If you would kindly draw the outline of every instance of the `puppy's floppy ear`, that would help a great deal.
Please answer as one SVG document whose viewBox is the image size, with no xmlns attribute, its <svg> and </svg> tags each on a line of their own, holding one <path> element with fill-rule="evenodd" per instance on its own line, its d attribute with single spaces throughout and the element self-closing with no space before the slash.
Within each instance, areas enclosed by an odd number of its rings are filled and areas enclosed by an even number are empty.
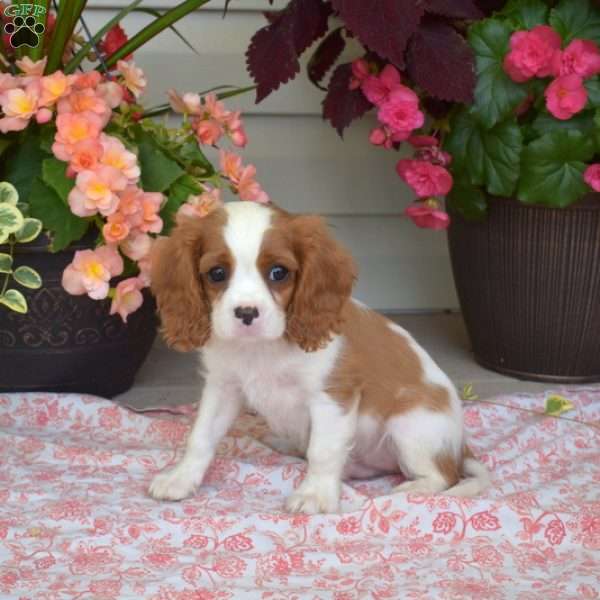
<svg viewBox="0 0 600 600">
<path fill-rule="evenodd" d="M 201 219 L 183 219 L 172 232 L 169 238 L 159 238 L 153 248 L 151 258 L 151 288 L 156 298 L 162 325 L 162 333 L 169 346 L 181 351 L 188 351 L 201 346 L 206 342 L 210 334 L 210 308 L 202 290 L 198 269 L 198 261 L 201 250 L 203 224 Z"/>
<path fill-rule="evenodd" d="M 342 308 L 350 297 L 357 272 L 354 261 L 348 252 L 333 238 L 325 222 L 319 217 L 308 215 L 293 217 L 291 222 L 294 250 L 300 265 L 294 293 L 287 312 L 287 337 L 306 351 L 314 351 L 324 346 L 331 339 L 331 334 L 339 332 Z"/>
</svg>

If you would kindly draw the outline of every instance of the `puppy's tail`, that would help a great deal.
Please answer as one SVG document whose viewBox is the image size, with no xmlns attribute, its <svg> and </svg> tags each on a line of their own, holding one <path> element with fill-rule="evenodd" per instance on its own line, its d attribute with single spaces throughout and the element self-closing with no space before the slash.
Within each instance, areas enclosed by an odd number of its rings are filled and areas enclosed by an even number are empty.
<svg viewBox="0 0 600 600">
<path fill-rule="evenodd" d="M 468 447 L 465 446 L 463 455 L 462 472 L 464 478 L 459 481 L 456 485 L 443 492 L 443 495 L 462 497 L 469 497 L 477 495 L 487 488 L 491 482 L 489 471 L 481 462 L 476 459 Z"/>
</svg>

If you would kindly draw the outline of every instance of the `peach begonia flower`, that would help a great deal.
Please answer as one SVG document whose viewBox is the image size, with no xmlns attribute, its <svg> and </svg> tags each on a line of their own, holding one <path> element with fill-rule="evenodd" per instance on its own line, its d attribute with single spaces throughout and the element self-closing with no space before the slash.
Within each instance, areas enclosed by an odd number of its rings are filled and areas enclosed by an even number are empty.
<svg viewBox="0 0 600 600">
<path fill-rule="evenodd" d="M 134 95 L 136 99 L 143 93 L 147 85 L 147 81 L 142 70 L 135 65 L 132 61 L 128 62 L 121 60 L 117 62 L 117 69 L 123 78 L 125 87 Z"/>
<path fill-rule="evenodd" d="M 115 168 L 107 166 L 101 166 L 93 171 L 82 171 L 77 175 L 76 184 L 69 194 L 68 201 L 72 212 L 78 216 L 85 217 L 94 215 L 99 212 L 106 217 L 117 210 L 119 203 L 117 192 L 124 190 L 127 185 L 127 178 Z"/>
<path fill-rule="evenodd" d="M 123 88 L 118 83 L 111 81 L 107 81 L 99 84 L 96 89 L 97 94 L 106 102 L 111 109 L 113 109 L 119 106 L 123 100 Z"/>
<path fill-rule="evenodd" d="M 17 88 L 10 89 L 4 92 L 0 96 L 0 105 L 5 116 L 0 119 L 0 131 L 4 133 L 11 131 L 19 131 L 25 128 L 28 124 L 32 117 L 37 115 L 39 108 L 38 104 L 39 100 L 39 87 L 32 85 L 25 89 Z"/>
<path fill-rule="evenodd" d="M 234 153 L 223 150 L 220 150 L 219 156 L 220 158 L 220 165 L 222 174 L 234 183 L 237 183 L 241 175 L 243 169 L 242 164 L 242 160 L 240 156 Z"/>
<path fill-rule="evenodd" d="M 218 100 L 217 96 L 213 93 L 208 93 L 202 99 L 202 106 L 205 118 L 212 118 L 219 122 L 223 122 L 229 115 L 229 111 L 227 111 L 223 102 Z"/>
<path fill-rule="evenodd" d="M 140 225 L 142 218 L 141 214 L 142 210 L 142 197 L 143 191 L 135 185 L 129 185 L 124 191 L 119 194 L 120 197 L 119 212 L 126 216 L 129 221 L 132 228 L 138 227 Z"/>
<path fill-rule="evenodd" d="M 52 149 L 53 154 L 60 160 L 69 161 L 74 149 L 75 144 L 84 140 L 97 138 L 102 128 L 102 119 L 93 113 L 64 113 L 57 116 L 56 121 L 57 131 Z"/>
<path fill-rule="evenodd" d="M 72 84 L 72 77 L 67 76 L 60 71 L 57 71 L 52 74 L 41 78 L 40 82 L 41 92 L 40 105 L 46 107 L 54 105 L 59 100 L 70 92 Z"/>
<path fill-rule="evenodd" d="M 74 145 L 71 153 L 67 173 L 68 176 L 72 176 L 85 170 L 94 170 L 98 165 L 103 152 L 103 148 L 98 139 L 87 139 L 79 142 Z"/>
<path fill-rule="evenodd" d="M 47 57 L 45 57 L 37 61 L 32 61 L 32 59 L 27 56 L 21 59 L 16 60 L 16 66 L 27 76 L 42 76 L 46 67 Z"/>
<path fill-rule="evenodd" d="M 204 119 L 200 120 L 196 120 L 192 125 L 198 140 L 201 144 L 209 145 L 213 145 L 217 143 L 223 134 L 223 131 L 218 122 L 212 119 Z"/>
<path fill-rule="evenodd" d="M 228 135 L 234 145 L 238 147 L 244 147 L 247 143 L 247 137 L 240 115 L 242 114 L 238 111 L 234 112 L 230 112 L 227 117 L 223 121 L 226 134 Z"/>
<path fill-rule="evenodd" d="M 101 159 L 102 164 L 116 168 L 126 176 L 130 183 L 136 183 L 140 177 L 140 167 L 139 167 L 136 154 L 128 150 L 118 138 L 102 133 L 99 139 L 103 149 L 103 153 Z"/>
<path fill-rule="evenodd" d="M 202 103 L 199 95 L 194 93 L 184 93 L 183 95 L 179 95 L 175 89 L 169 89 L 167 93 L 169 98 L 169 102 L 174 112 L 182 114 L 199 115 L 202 113 Z"/>
<path fill-rule="evenodd" d="M 95 88 L 99 85 L 102 80 L 102 75 L 97 71 L 93 70 L 90 71 L 79 73 L 74 76 L 74 81 L 73 85 L 75 88 L 80 90 L 88 88 Z"/>
<path fill-rule="evenodd" d="M 72 113 L 86 114 L 89 113 L 97 115 L 101 120 L 103 128 L 107 124 L 110 119 L 112 112 L 111 108 L 103 98 L 94 90 L 88 88 L 82 90 L 74 91 L 67 96 L 60 99 L 57 104 L 57 110 L 59 114 Z"/>
<path fill-rule="evenodd" d="M 176 219 L 178 220 L 182 217 L 199 217 L 201 218 L 206 216 L 223 205 L 219 188 L 214 189 L 209 189 L 201 194 L 189 196 L 186 202 L 180 206 L 177 212 Z"/>
<path fill-rule="evenodd" d="M 253 165 L 248 165 L 243 170 L 237 183 L 236 188 L 237 192 L 242 200 L 252 201 L 265 204 L 270 202 L 269 196 L 264 191 L 260 185 L 255 179 L 256 169 Z"/>
<path fill-rule="evenodd" d="M 126 239 L 130 232 L 130 224 L 124 215 L 118 211 L 108 216 L 107 221 L 103 227 L 102 232 L 107 243 L 117 243 Z"/>
<path fill-rule="evenodd" d="M 132 234 L 123 241 L 119 246 L 125 255 L 133 260 L 138 261 L 140 260 L 149 254 L 152 246 L 152 238 L 146 233 L 137 232 Z"/>
<path fill-rule="evenodd" d="M 114 298 L 113 298 L 110 310 L 111 315 L 118 313 L 124 322 L 127 322 L 127 317 L 132 313 L 139 309 L 143 302 L 143 297 L 141 290 L 145 285 L 143 281 L 137 277 L 132 277 L 122 281 L 117 284 Z"/>
<path fill-rule="evenodd" d="M 79 295 L 86 294 L 93 299 L 99 300 L 104 298 L 108 295 L 110 279 L 122 273 L 123 269 L 123 261 L 117 250 L 110 246 L 103 246 L 93 250 L 76 251 L 73 261 L 63 272 L 62 285 L 67 292 L 73 295 Z"/>
<path fill-rule="evenodd" d="M 143 192 L 141 197 L 142 209 L 142 220 L 139 226 L 140 231 L 147 233 L 158 233 L 162 230 L 163 226 L 162 218 L 158 215 L 163 201 L 163 196 L 161 193 L 153 192 Z"/>
<path fill-rule="evenodd" d="M 9 73 L 0 73 L 0 94 L 8 90 L 13 89 L 19 86 L 19 78 L 15 77 Z"/>
</svg>

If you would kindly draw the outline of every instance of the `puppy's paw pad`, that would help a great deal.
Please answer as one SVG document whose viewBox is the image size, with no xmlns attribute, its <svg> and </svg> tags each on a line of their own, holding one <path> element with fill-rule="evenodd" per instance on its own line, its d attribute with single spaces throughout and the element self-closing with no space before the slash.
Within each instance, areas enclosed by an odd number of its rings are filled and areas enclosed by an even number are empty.
<svg viewBox="0 0 600 600">
<path fill-rule="evenodd" d="M 338 511 L 339 503 L 339 498 L 333 495 L 323 494 L 322 492 L 298 491 L 289 496 L 286 502 L 286 507 L 290 512 L 307 514 L 312 515 L 322 513 L 334 513 Z"/>
<path fill-rule="evenodd" d="M 189 474 L 183 473 L 176 468 L 165 471 L 155 476 L 149 488 L 149 494 L 154 498 L 160 500 L 181 500 L 187 497 L 193 493 L 195 485 L 193 480 L 189 476 Z"/>
</svg>

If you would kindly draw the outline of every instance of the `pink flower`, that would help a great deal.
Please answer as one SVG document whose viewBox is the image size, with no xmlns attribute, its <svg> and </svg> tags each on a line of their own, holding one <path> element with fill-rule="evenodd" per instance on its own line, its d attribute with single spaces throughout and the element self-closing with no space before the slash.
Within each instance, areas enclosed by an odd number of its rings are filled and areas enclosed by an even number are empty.
<svg viewBox="0 0 600 600">
<path fill-rule="evenodd" d="M 142 220 L 139 226 L 140 230 L 145 233 L 149 232 L 158 233 L 162 230 L 163 222 L 158 213 L 161 207 L 163 200 L 163 196 L 161 193 L 151 192 L 144 192 L 141 196 Z"/>
<path fill-rule="evenodd" d="M 217 143 L 221 137 L 223 133 L 222 129 L 218 122 L 213 119 L 196 120 L 192 125 L 199 143 L 207 145 L 213 145 Z"/>
<path fill-rule="evenodd" d="M 219 101 L 215 93 L 208 93 L 202 99 L 202 107 L 204 111 L 205 118 L 212 118 L 219 122 L 223 122 L 228 117 L 229 113 L 225 108 L 223 102 Z"/>
<path fill-rule="evenodd" d="M 99 85 L 102 80 L 102 75 L 98 71 L 92 70 L 90 71 L 84 72 L 74 75 L 74 81 L 73 86 L 77 89 L 95 88 Z"/>
<path fill-rule="evenodd" d="M 110 315 L 118 313 L 124 322 L 127 322 L 128 315 L 136 311 L 143 304 L 143 297 L 140 290 L 144 287 L 143 283 L 138 277 L 134 277 L 123 280 L 117 284 L 115 295 L 112 302 L 110 310 Z"/>
<path fill-rule="evenodd" d="M 256 169 L 253 165 L 249 165 L 244 168 L 236 185 L 237 191 L 241 199 L 265 204 L 270 202 L 269 196 L 264 191 L 260 185 L 255 179 Z"/>
<path fill-rule="evenodd" d="M 112 112 L 110 107 L 104 99 L 94 90 L 87 88 L 86 89 L 74 91 L 67 96 L 59 100 L 57 104 L 57 110 L 59 114 L 70 113 L 79 113 L 85 115 L 92 114 L 96 115 L 101 121 L 103 128 L 107 124 L 110 119 Z"/>
<path fill-rule="evenodd" d="M 137 161 L 137 156 L 132 152 L 127 150 L 123 143 L 118 138 L 101 133 L 99 140 L 103 150 L 101 159 L 101 163 L 105 165 L 110 166 L 120 171 L 126 176 L 130 183 L 135 183 L 139 180 L 140 174 L 140 168 Z"/>
<path fill-rule="evenodd" d="M 99 48 L 104 54 L 108 56 L 114 53 L 128 41 L 128 37 L 122 27 L 117 23 L 107 32 L 103 40 L 99 44 Z M 127 55 L 124 60 L 131 60 L 132 54 Z"/>
<path fill-rule="evenodd" d="M 184 216 L 185 217 L 204 217 L 224 204 L 221 199 L 221 193 L 219 189 L 215 188 L 216 189 L 210 189 L 197 196 L 190 196 L 185 203 L 181 205 L 177 213 L 177 218 Z"/>
<path fill-rule="evenodd" d="M 595 192 L 600 192 L 600 163 L 596 163 L 588 166 L 584 173 L 584 180 Z"/>
<path fill-rule="evenodd" d="M 551 27 L 544 25 L 538 25 L 531 30 L 515 32 L 510 39 L 510 51 L 504 59 L 504 69 L 511 79 L 516 82 L 523 82 L 533 77 L 546 77 L 552 74 L 552 62 L 555 51 L 560 50 L 561 44 L 561 38 Z"/>
<path fill-rule="evenodd" d="M 387 101 L 391 92 L 401 87 L 401 75 L 393 65 L 389 64 L 384 67 L 379 75 L 370 75 L 363 80 L 361 86 L 362 91 L 369 101 L 378 106 Z"/>
<path fill-rule="evenodd" d="M 5 116 L 0 121 L 0 130 L 4 133 L 11 131 L 18 131 L 24 129 L 28 124 L 30 119 L 35 116 L 38 110 L 39 93 L 37 86 L 29 86 L 26 90 L 18 88 L 9 89 L 0 95 L 0 105 Z"/>
<path fill-rule="evenodd" d="M 369 64 L 364 58 L 353 60 L 351 67 L 352 72 L 352 76 L 349 85 L 349 90 L 354 90 L 360 88 L 363 81 L 371 75 Z"/>
<path fill-rule="evenodd" d="M 369 140 L 373 145 L 382 146 L 387 149 L 391 149 L 395 143 L 403 141 L 406 137 L 403 132 L 399 133 L 391 131 L 388 126 L 382 126 L 373 129 L 369 136 Z"/>
<path fill-rule="evenodd" d="M 117 192 L 124 190 L 127 185 L 127 179 L 122 173 L 113 167 L 102 166 L 93 171 L 88 170 L 80 172 L 77 176 L 75 186 L 69 194 L 68 200 L 70 208 L 75 215 L 83 217 L 92 216 L 99 212 L 106 217 L 115 212 L 119 204 L 119 199 Z"/>
<path fill-rule="evenodd" d="M 231 112 L 225 117 L 222 120 L 226 134 L 228 135 L 234 145 L 238 147 L 244 147 L 247 142 L 247 138 L 243 124 L 240 116 L 241 112 L 237 111 L 235 112 Z"/>
<path fill-rule="evenodd" d="M 147 81 L 142 70 L 135 65 L 132 61 L 128 62 L 121 60 L 117 61 L 117 69 L 123 78 L 125 87 L 134 95 L 136 99 L 143 93 L 147 85 Z"/>
<path fill-rule="evenodd" d="M 57 131 L 54 143 L 52 147 L 52 151 L 58 160 L 69 161 L 76 144 L 82 141 L 97 138 L 103 126 L 102 120 L 96 114 L 90 113 L 66 113 L 57 115 L 56 121 Z"/>
<path fill-rule="evenodd" d="M 69 174 L 73 175 L 85 170 L 94 170 L 98 164 L 103 151 L 102 146 L 97 139 L 85 139 L 73 145 L 72 151 L 70 155 L 69 170 Z"/>
<path fill-rule="evenodd" d="M 40 104 L 43 106 L 50 106 L 56 103 L 61 98 L 69 93 L 72 83 L 72 78 L 67 76 L 60 71 L 57 71 L 47 77 L 42 77 L 40 82 L 41 88 L 41 93 Z"/>
<path fill-rule="evenodd" d="M 558 119 L 563 120 L 567 120 L 584 108 L 587 102 L 587 92 L 583 84 L 583 79 L 579 76 L 573 74 L 559 77 L 552 82 L 546 89 L 544 93 L 546 100 L 546 107 L 551 114 Z"/>
<path fill-rule="evenodd" d="M 113 246 L 102 246 L 94 250 L 76 251 L 73 261 L 63 272 L 62 285 L 67 292 L 73 295 L 79 295 L 86 294 L 93 299 L 102 299 L 107 296 L 109 289 L 109 282 L 111 278 L 120 274 L 123 270 L 123 260 Z"/>
<path fill-rule="evenodd" d="M 123 88 L 117 83 L 113 81 L 107 81 L 99 84 L 96 89 L 98 96 L 103 99 L 106 104 L 112 109 L 113 109 L 119 106 L 123 100 Z"/>
<path fill-rule="evenodd" d="M 242 160 L 240 156 L 234 153 L 221 150 L 219 154 L 220 158 L 221 173 L 228 178 L 234 183 L 238 181 L 241 175 L 243 167 L 242 166 Z"/>
<path fill-rule="evenodd" d="M 571 42 L 563 51 L 557 50 L 554 54 L 552 64 L 552 71 L 555 76 L 563 76 L 573 74 L 586 78 L 591 77 L 600 73 L 600 52 L 597 45 L 592 41 L 576 39 Z"/>
<path fill-rule="evenodd" d="M 421 127 L 425 120 L 424 115 L 419 109 L 419 103 L 417 95 L 410 89 L 402 85 L 398 85 L 388 96 L 387 100 L 382 103 L 379 107 L 378 118 L 380 122 L 389 127 L 389 129 L 403 139 L 407 139 L 413 130 Z"/>
<path fill-rule="evenodd" d="M 411 187 L 418 197 L 422 198 L 432 196 L 441 195 L 445 195 L 451 190 L 453 182 L 451 174 L 443 167 L 438 165 L 434 165 L 426 161 L 406 159 L 402 159 L 397 164 L 396 170 L 402 179 Z"/>
<path fill-rule="evenodd" d="M 408 143 L 416 148 L 431 147 L 435 147 L 439 146 L 439 140 L 435 136 L 419 135 L 415 135 L 408 138 Z"/>
<path fill-rule="evenodd" d="M 199 115 L 202 111 L 202 103 L 199 95 L 194 93 L 185 93 L 181 97 L 173 88 L 167 91 L 171 107 L 175 112 L 183 114 Z"/>
<path fill-rule="evenodd" d="M 427 202 L 423 203 L 414 203 L 406 208 L 405 213 L 418 227 L 436 230 L 446 229 L 450 222 L 448 214 L 437 207 L 437 203 L 433 206 Z"/>
<path fill-rule="evenodd" d="M 143 191 L 135 185 L 129 185 L 124 191 L 119 194 L 120 198 L 119 211 L 127 217 L 133 227 L 138 227 L 141 222 L 142 200 Z"/>
<path fill-rule="evenodd" d="M 152 246 L 152 239 L 148 234 L 139 232 L 131 235 L 120 244 L 121 249 L 125 255 L 133 260 L 138 261 L 147 256 L 148 256 Z"/>
<path fill-rule="evenodd" d="M 16 61 L 17 66 L 25 75 L 30 76 L 42 76 L 44 72 L 46 65 L 47 61 L 47 57 L 37 61 L 32 61 L 32 59 L 27 56 L 23 58 Z"/>
<path fill-rule="evenodd" d="M 9 73 L 0 73 L 0 94 L 8 90 L 18 87 L 19 79 L 15 77 Z"/>
<path fill-rule="evenodd" d="M 116 212 L 108 216 L 107 221 L 104 225 L 102 230 L 104 238 L 108 243 L 117 243 L 126 239 L 130 232 L 130 226 L 125 216 L 121 212 Z"/>
</svg>

